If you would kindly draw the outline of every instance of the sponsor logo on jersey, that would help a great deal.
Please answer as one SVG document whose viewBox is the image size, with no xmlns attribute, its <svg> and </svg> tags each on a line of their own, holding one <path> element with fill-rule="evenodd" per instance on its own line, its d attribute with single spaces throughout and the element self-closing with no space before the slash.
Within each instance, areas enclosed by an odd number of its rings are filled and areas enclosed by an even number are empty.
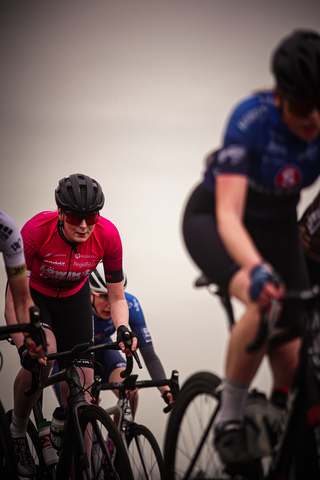
<svg viewBox="0 0 320 480">
<path fill-rule="evenodd" d="M 291 189 L 299 185 L 301 178 L 301 174 L 297 167 L 293 166 L 287 166 L 282 169 L 278 174 L 276 178 L 276 186 L 282 189 Z"/>
<path fill-rule="evenodd" d="M 250 126 L 253 123 L 265 112 L 269 109 L 266 105 L 261 105 L 256 107 L 255 107 L 245 113 L 240 119 L 236 125 L 242 132 L 246 131 Z"/>
<path fill-rule="evenodd" d="M 13 230 L 6 226 L 7 225 L 1 224 L 0 225 L 0 236 L 1 240 L 5 240 L 4 241 L 8 240 L 9 236 L 12 234 Z"/>
<path fill-rule="evenodd" d="M 21 250 L 22 249 L 22 245 L 21 238 L 19 238 L 19 239 L 11 244 L 10 248 L 15 252 L 17 252 Z"/>
<path fill-rule="evenodd" d="M 55 261 L 53 261 L 47 260 L 46 263 L 58 266 L 62 266 L 66 265 L 66 262 L 60 261 L 61 262 Z"/>
<path fill-rule="evenodd" d="M 217 162 L 218 164 L 222 164 L 228 162 L 232 165 L 236 165 L 241 162 L 244 157 L 245 157 L 247 153 L 247 149 L 243 146 L 239 145 L 231 145 L 227 147 L 218 152 L 217 157 Z"/>
<path fill-rule="evenodd" d="M 150 333 L 147 327 L 144 327 L 142 330 L 142 334 L 146 343 L 150 343 L 152 341 Z"/>
</svg>

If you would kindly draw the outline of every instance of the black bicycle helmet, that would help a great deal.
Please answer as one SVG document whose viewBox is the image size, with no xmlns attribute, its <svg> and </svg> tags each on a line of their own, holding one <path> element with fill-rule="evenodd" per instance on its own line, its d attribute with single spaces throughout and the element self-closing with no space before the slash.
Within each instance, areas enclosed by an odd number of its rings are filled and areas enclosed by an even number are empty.
<svg viewBox="0 0 320 480">
<path fill-rule="evenodd" d="M 95 180 L 86 175 L 80 174 L 73 174 L 68 177 L 61 179 L 57 188 L 55 191 L 55 199 L 58 206 L 63 209 L 78 212 L 88 212 L 86 213 L 96 212 L 102 209 L 104 204 L 104 196 L 100 184 Z"/>
<path fill-rule="evenodd" d="M 289 94 L 312 98 L 320 98 L 320 35 L 316 31 L 308 30 L 296 30 L 290 35 L 284 38 L 275 51 L 272 58 L 272 70 L 275 76 L 278 89 L 283 94 Z"/>
</svg>

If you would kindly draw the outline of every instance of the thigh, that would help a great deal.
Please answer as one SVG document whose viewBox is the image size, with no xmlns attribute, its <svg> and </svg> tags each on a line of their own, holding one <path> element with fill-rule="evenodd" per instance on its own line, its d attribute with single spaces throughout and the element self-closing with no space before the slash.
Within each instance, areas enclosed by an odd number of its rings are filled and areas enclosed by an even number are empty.
<svg viewBox="0 0 320 480">
<path fill-rule="evenodd" d="M 307 268 L 298 233 L 297 223 L 293 217 L 289 217 L 288 219 L 264 221 L 260 220 L 249 221 L 247 227 L 257 247 L 263 256 L 275 269 L 280 274 L 284 281 L 287 289 L 306 289 L 310 287 L 310 283 Z M 294 305 L 287 305 L 284 307 L 279 321 L 279 325 L 288 327 L 301 315 L 302 309 Z M 293 338 L 301 332 L 298 327 L 289 338 Z"/>
<path fill-rule="evenodd" d="M 227 253 L 221 241 L 217 231 L 215 217 L 214 197 L 205 188 L 201 183 L 192 193 L 187 203 L 184 213 L 182 226 L 184 241 L 190 255 L 199 268 L 203 272 L 215 283 L 220 286 L 222 290 L 226 291 L 230 279 L 238 269 L 237 265 L 233 261 Z"/>
<path fill-rule="evenodd" d="M 88 282 L 75 294 L 68 297 L 57 298 L 44 295 L 34 291 L 33 296 L 35 303 L 39 305 L 41 317 L 44 310 L 46 316 L 46 320 L 51 326 L 57 342 L 57 351 L 59 352 L 72 349 L 76 344 L 87 343 L 93 344 L 93 316 L 90 295 L 89 285 Z M 93 354 L 87 354 L 78 362 L 85 367 L 93 368 Z M 59 361 L 59 369 L 64 367 Z"/>
<path fill-rule="evenodd" d="M 108 382 L 111 374 L 115 369 L 122 368 L 122 369 L 126 367 L 126 362 L 122 355 L 121 355 L 119 351 L 115 350 L 106 350 L 95 355 L 95 374 L 101 376 L 103 382 Z"/>
</svg>

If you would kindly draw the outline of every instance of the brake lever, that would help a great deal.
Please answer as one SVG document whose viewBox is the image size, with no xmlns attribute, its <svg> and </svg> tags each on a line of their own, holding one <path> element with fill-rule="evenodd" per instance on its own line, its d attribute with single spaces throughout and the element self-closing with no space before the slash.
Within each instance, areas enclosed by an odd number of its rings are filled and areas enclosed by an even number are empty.
<svg viewBox="0 0 320 480">
<path fill-rule="evenodd" d="M 43 348 L 44 352 L 44 356 L 47 356 L 48 352 L 47 351 L 46 338 L 45 333 L 41 325 L 40 318 L 40 311 L 38 307 L 37 306 L 33 306 L 29 308 L 30 316 L 30 327 L 31 325 L 30 331 L 31 337 L 35 342 L 37 346 L 41 344 Z"/>
<path fill-rule="evenodd" d="M 42 377 L 43 367 L 44 366 L 39 364 L 37 371 L 31 371 L 32 376 L 32 380 L 31 387 L 24 391 L 24 396 L 28 397 L 32 396 L 37 390 L 42 388 L 41 379 Z"/>
<path fill-rule="evenodd" d="M 270 306 L 268 310 L 267 309 L 263 310 L 261 314 L 261 318 L 258 330 L 256 335 L 252 342 L 248 343 L 246 346 L 246 350 L 248 353 L 252 353 L 258 350 L 264 343 L 269 333 L 273 331 L 276 321 L 278 309 L 279 301 L 276 299 L 272 299 Z"/>
<path fill-rule="evenodd" d="M 179 383 L 179 373 L 177 370 L 173 370 L 172 373 L 170 381 L 168 384 L 170 387 L 170 391 L 167 393 L 171 393 L 174 401 L 175 401 L 180 390 Z M 168 413 L 173 409 L 174 405 L 172 405 L 168 404 L 163 410 L 164 413 Z"/>
<path fill-rule="evenodd" d="M 132 340 L 129 332 L 125 332 L 125 337 L 126 335 L 127 339 L 125 343 L 125 347 L 129 349 L 130 349 L 131 353 L 138 365 L 139 369 L 141 369 L 143 368 L 139 357 L 137 352 L 135 351 L 137 350 L 132 351 L 131 349 L 132 345 Z M 122 376 L 123 379 L 125 377 L 123 376 L 127 376 L 131 373 L 133 366 L 132 364 L 130 373 L 126 375 Z M 127 361 L 128 363 L 128 359 L 132 356 L 131 355 L 127 356 Z M 126 372 L 127 368 L 126 370 L 122 372 L 122 373 Z"/>
</svg>

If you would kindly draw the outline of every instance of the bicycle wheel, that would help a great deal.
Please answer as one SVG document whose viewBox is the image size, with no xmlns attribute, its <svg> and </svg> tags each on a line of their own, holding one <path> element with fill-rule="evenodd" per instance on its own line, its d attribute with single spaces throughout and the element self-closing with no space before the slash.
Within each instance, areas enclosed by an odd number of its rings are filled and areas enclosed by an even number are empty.
<svg viewBox="0 0 320 480">
<path fill-rule="evenodd" d="M 115 424 L 111 418 L 103 408 L 96 405 L 89 405 L 83 409 L 80 415 L 80 423 L 84 436 L 88 435 L 92 442 L 91 461 L 91 470 L 93 480 L 104 479 L 134 480 L 128 456 L 119 432 Z M 107 443 L 111 438 L 114 446 L 114 451 L 109 453 Z M 79 471 L 76 478 L 82 478 Z M 75 462 L 77 467 L 78 462 Z"/>
<path fill-rule="evenodd" d="M 39 441 L 38 432 L 32 421 L 29 418 L 27 429 L 27 437 L 30 451 L 35 463 L 37 467 L 37 475 L 32 479 L 37 480 L 42 480 L 47 477 L 45 477 L 45 468 L 46 468 L 43 456 L 41 447 Z M 6 414 L 9 424 L 11 423 L 12 415 L 12 410 L 9 410 Z M 19 476 L 18 478 L 21 479 L 27 478 Z"/>
<path fill-rule="evenodd" d="M 17 480 L 18 476 L 16 466 L 16 461 L 12 439 L 9 427 L 9 423 L 1 402 L 0 403 L 0 478 L 6 480 Z"/>
<path fill-rule="evenodd" d="M 165 436 L 164 459 L 167 471 L 167 478 L 171 480 L 182 480 L 209 479 L 213 480 L 231 478 L 224 471 L 224 466 L 221 462 L 213 446 L 213 425 L 219 406 L 219 396 L 217 389 L 221 381 L 218 377 L 209 372 L 198 372 L 191 376 L 184 384 L 170 416 Z"/>
<path fill-rule="evenodd" d="M 128 433 L 126 434 L 126 438 L 129 458 L 134 477 L 135 480 L 166 480 L 164 462 L 161 451 L 156 439 L 151 431 L 143 425 L 133 423 L 130 425 Z"/>
</svg>

